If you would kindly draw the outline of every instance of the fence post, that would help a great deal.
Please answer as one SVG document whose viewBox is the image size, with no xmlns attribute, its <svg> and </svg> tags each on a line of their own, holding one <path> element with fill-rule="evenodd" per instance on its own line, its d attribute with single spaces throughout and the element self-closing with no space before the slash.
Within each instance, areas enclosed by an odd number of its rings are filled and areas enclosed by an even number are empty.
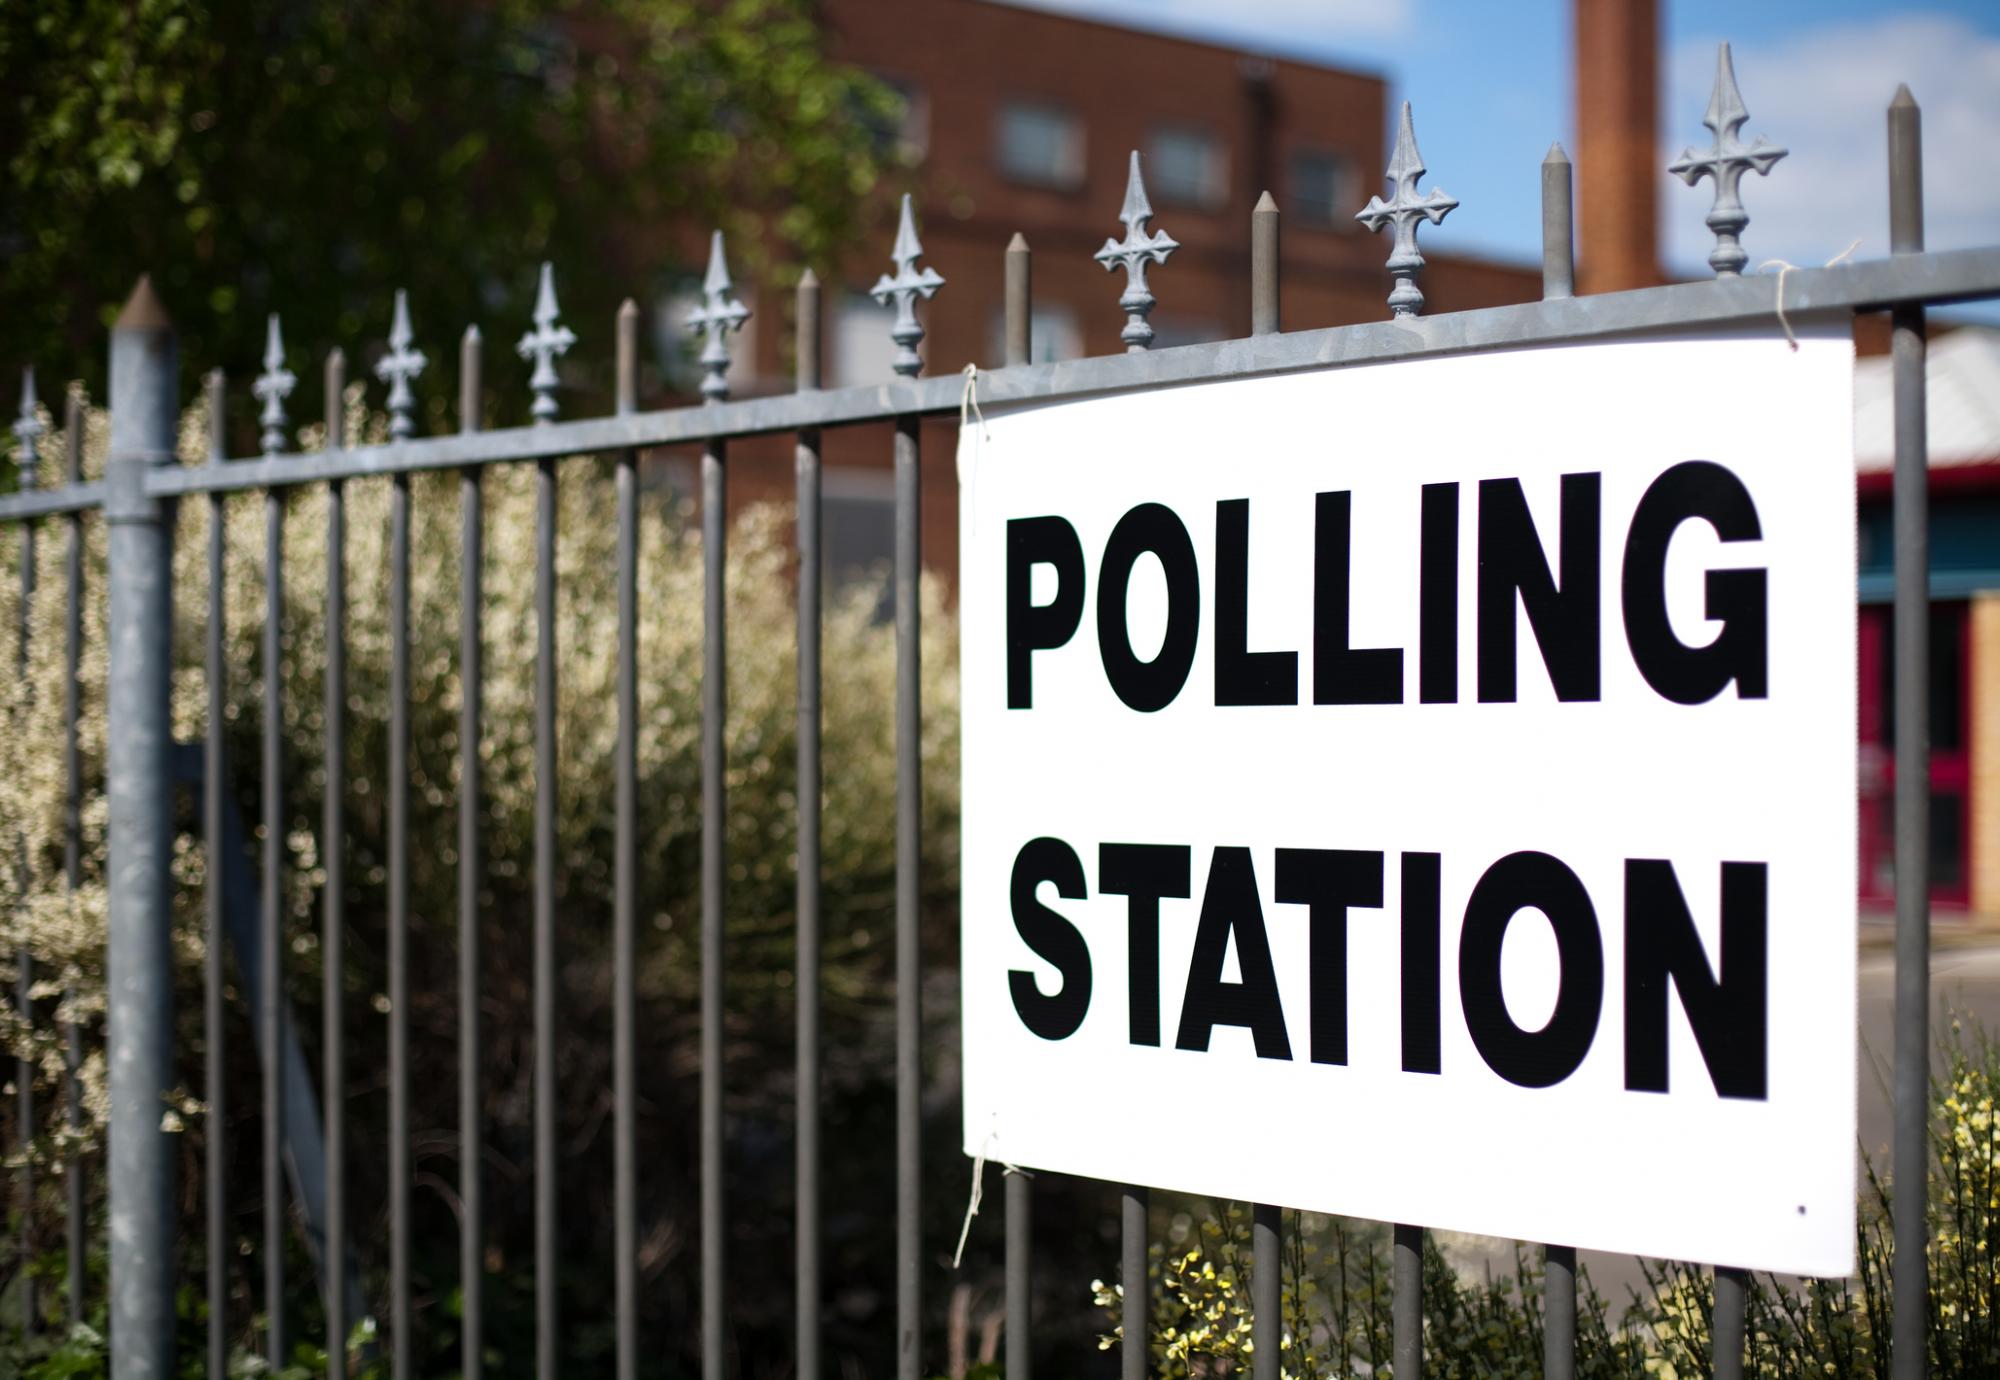
<svg viewBox="0 0 2000 1380">
<path fill-rule="evenodd" d="M 109 879 L 106 1018 L 109 1058 L 110 1327 L 115 1380 L 162 1380 L 174 1373 L 173 1145 L 162 1125 L 165 1096 L 173 1081 L 169 870 L 172 857 L 169 791 L 172 737 L 169 709 L 171 586 L 171 506 L 145 493 L 147 470 L 175 463 L 178 363 L 174 330 L 148 279 L 142 276 L 113 327 L 110 357 L 111 435 L 107 469 L 109 643 L 107 768 Z"/>
<path fill-rule="evenodd" d="M 1894 1380 L 1922 1380 L 1927 1366 L 1928 1279 L 1926 1215 L 1930 1073 L 1929 876 L 1929 628 L 1926 351 L 1924 307 L 1904 305 L 1893 312 L 1894 457 L 1893 477 L 1895 820 L 1894 879 L 1896 910 L 1893 1183 L 1895 1187 L 1892 1350 Z M 1891 251 L 1898 255 L 1922 253 L 1924 236 L 1920 111 L 1906 86 L 1900 86 L 1888 111 Z"/>
</svg>

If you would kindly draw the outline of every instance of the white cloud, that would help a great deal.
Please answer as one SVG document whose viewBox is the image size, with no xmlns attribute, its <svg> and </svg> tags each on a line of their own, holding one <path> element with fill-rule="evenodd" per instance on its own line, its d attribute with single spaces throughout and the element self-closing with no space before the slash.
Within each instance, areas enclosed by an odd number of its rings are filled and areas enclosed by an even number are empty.
<svg viewBox="0 0 2000 1380">
<path fill-rule="evenodd" d="M 1012 3 L 1143 29 L 1196 36 L 1290 55 L 1323 52 L 1342 41 L 1393 37 L 1407 32 L 1413 25 L 1416 0 L 1064 0 L 1006 0 Z"/>
<path fill-rule="evenodd" d="M 2000 140 L 2000 40 L 1953 16 L 1916 13 L 1808 30 L 1778 44 L 1734 49 L 1735 67 L 1750 119 L 1742 131 L 1746 141 L 1762 133 L 1791 152 L 1765 177 L 1745 175 L 1742 196 L 1751 218 L 1744 241 L 1752 270 L 1765 259 L 1782 258 L 1804 265 L 1822 263 L 1859 238 L 1858 258 L 1880 257 L 1888 253 L 1886 108 L 1899 82 L 1907 82 L 1923 111 L 1927 248 L 1948 249 L 2000 243 L 2000 177 L 1994 176 Z M 1714 80 L 1716 45 L 1705 41 L 1681 44 L 1671 56 L 1663 161 L 1708 140 L 1700 121 Z M 1711 202 L 1711 182 L 1692 190 L 1670 178 L 1662 195 L 1669 265 L 1688 274 L 1704 274 L 1712 237 L 1702 222 Z"/>
</svg>

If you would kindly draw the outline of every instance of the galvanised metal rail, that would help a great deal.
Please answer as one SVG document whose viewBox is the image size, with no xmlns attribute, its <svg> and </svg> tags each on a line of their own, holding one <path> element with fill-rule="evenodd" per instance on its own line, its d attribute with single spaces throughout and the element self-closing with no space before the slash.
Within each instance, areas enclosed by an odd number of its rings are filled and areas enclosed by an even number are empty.
<svg viewBox="0 0 2000 1380">
<path fill-rule="evenodd" d="M 274 316 L 262 375 L 263 454 L 228 460 L 219 420 L 199 469 L 173 463 L 180 394 L 174 329 L 143 281 L 111 333 L 111 452 L 104 480 L 81 481 L 81 404 L 67 408 L 65 483 L 40 488 L 35 439 L 41 432 L 30 373 L 17 430 L 21 491 L 0 498 L 0 518 L 22 524 L 24 598 L 32 592 L 38 523 L 60 517 L 68 536 L 65 877 L 81 880 L 80 815 L 84 786 L 77 743 L 84 521 L 100 510 L 109 526 L 109 991 L 111 1312 L 114 1375 L 157 1378 L 174 1372 L 172 1147 L 159 1126 L 158 1099 L 172 1086 L 168 709 L 171 504 L 206 493 L 211 509 L 206 670 L 210 724 L 225 708 L 222 503 L 229 494 L 264 493 L 268 532 L 264 579 L 270 609 L 282 608 L 284 509 L 302 485 L 325 484 L 329 500 L 325 749 L 333 762 L 345 755 L 345 506 L 348 479 L 388 475 L 393 481 L 390 531 L 388 1332 L 393 1375 L 411 1377 L 408 885 L 410 474 L 428 469 L 461 473 L 460 719 L 458 811 L 460 1119 L 478 1140 L 482 474 L 485 466 L 532 461 L 538 466 L 533 887 L 536 1375 L 552 1380 L 560 1369 L 555 1307 L 555 526 L 559 458 L 610 453 L 616 459 L 618 673 L 614 860 L 615 1313 L 619 1380 L 637 1372 L 635 1031 L 638 451 L 700 442 L 704 574 L 701 1093 L 701 1365 L 709 1380 L 726 1374 L 723 1185 L 724 773 L 727 442 L 764 433 L 798 438 L 797 1370 L 803 1380 L 820 1377 L 820 433 L 826 427 L 892 422 L 895 479 L 897 1376 L 920 1376 L 923 1263 L 919 1253 L 918 419 L 957 412 L 966 392 L 960 377 L 918 378 L 918 301 L 943 281 L 915 264 L 921 253 L 906 205 L 889 275 L 874 294 L 897 308 L 898 378 L 883 385 L 821 390 L 819 287 L 809 272 L 798 286 L 796 391 L 729 402 L 727 335 L 748 313 L 734 298 L 718 234 L 703 303 L 689 322 L 702 336 L 705 404 L 644 414 L 636 409 L 637 309 L 617 317 L 616 409 L 612 417 L 558 421 L 556 359 L 575 338 L 562 324 L 546 266 L 522 354 L 536 362 L 531 426 L 481 431 L 481 337 L 468 329 L 459 350 L 460 432 L 415 438 L 408 383 L 424 366 L 399 297 L 390 353 L 377 372 L 390 385 L 387 445 L 355 445 L 342 435 L 343 356 L 325 362 L 326 448 L 282 456 L 290 391 Z M 1005 368 L 980 374 L 984 402 L 1059 400 L 1118 390 L 1664 331 L 1779 327 L 1786 317 L 1889 310 L 1894 321 L 1897 995 L 1893 1369 L 1901 1380 L 1925 1372 L 1926 1262 L 1924 1213 L 1928 1061 L 1928 801 L 1922 771 L 1929 731 L 1924 356 L 1926 307 L 2000 296 L 2000 248 L 1924 253 L 1918 110 L 1900 90 L 1889 111 L 1891 258 L 1745 279 L 1739 182 L 1784 152 L 1736 138 L 1744 117 L 1725 49 L 1709 121 L 1716 146 L 1673 170 L 1691 182 L 1712 176 L 1715 280 L 1578 298 L 1573 296 L 1570 168 L 1559 148 L 1543 164 L 1544 300 L 1422 318 L 1415 230 L 1457 204 L 1414 190 L 1422 169 L 1405 109 L 1393 197 L 1360 216 L 1371 228 L 1392 228 L 1391 321 L 1314 331 L 1279 332 L 1278 213 L 1267 194 L 1252 215 L 1252 336 L 1151 352 L 1146 270 L 1179 246 L 1149 229 L 1136 159 L 1122 219 L 1128 232 L 1097 254 L 1107 269 L 1125 268 L 1128 353 L 1029 365 L 1030 251 L 1019 235 L 1006 249 Z M 341 1000 L 345 883 L 341 848 L 323 847 L 325 1261 L 347 1257 L 349 1218 Z M 281 620 L 264 626 L 262 965 L 258 1012 L 265 1051 L 280 1051 L 283 845 Z M 267 1298 L 284 1297 L 283 1058 L 267 1057 L 263 1071 L 263 1251 Z M 1006 1176 L 1006 1375 L 1029 1380 L 1030 1179 Z M 1252 1258 L 1256 1380 L 1278 1380 L 1281 1217 L 1276 1205 L 1255 1205 Z M 1129 1186 L 1123 1196 L 1124 1376 L 1147 1373 L 1147 1188 Z M 482 1369 L 482 1183 L 476 1146 L 461 1155 L 464 1375 Z M 1422 1228 L 1400 1223 L 1394 1230 L 1394 1370 L 1420 1374 Z M 221 1122 L 224 1081 L 223 913 L 219 882 L 207 894 L 205 1090 L 211 1120 Z M 1546 1246 L 1546 1374 L 1574 1376 L 1575 1250 Z M 211 1374 L 226 1372 L 221 1137 L 209 1138 L 206 1196 Z M 1741 1375 L 1746 1281 L 1740 1270 L 1715 1271 L 1715 1374 Z M 220 879 L 225 765 L 219 731 L 206 734 L 203 817 L 211 878 Z M 79 1167 L 71 1160 L 67 1203 L 70 1318 L 80 1316 L 85 1212 Z M 351 1316 L 343 1287 L 326 1295 L 330 1375 L 344 1375 Z M 17 1138 L 35 1136 L 34 1068 L 17 1064 Z M 322 826 L 326 841 L 345 836 L 344 780 L 329 772 Z M 76 1071 L 84 1032 L 65 1030 L 73 1126 L 82 1126 Z M 289 1355 L 281 1307 L 265 1329 L 272 1364 Z M 17 999 L 31 1021 L 31 956 L 21 954 Z M 210 375 L 210 417 L 220 419 L 224 383 Z"/>
</svg>

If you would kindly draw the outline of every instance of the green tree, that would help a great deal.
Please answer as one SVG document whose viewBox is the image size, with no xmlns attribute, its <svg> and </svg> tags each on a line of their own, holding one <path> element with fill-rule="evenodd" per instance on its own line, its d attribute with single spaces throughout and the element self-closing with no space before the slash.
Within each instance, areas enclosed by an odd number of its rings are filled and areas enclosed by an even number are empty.
<svg viewBox="0 0 2000 1380">
<path fill-rule="evenodd" d="M 393 289 L 408 288 L 416 324 L 435 355 L 467 322 L 484 321 L 496 346 L 527 322 L 539 260 L 556 262 L 566 318 L 581 331 L 609 322 L 619 299 L 656 290 L 702 226 L 729 228 L 738 271 L 774 262 L 822 262 L 853 233 L 882 169 L 877 138 L 896 98 L 876 82 L 826 62 L 808 0 L 0 0 L 0 150 L 8 150 L 0 218 L 0 361 L 101 370 L 105 330 L 138 273 L 149 270 L 174 316 L 188 365 L 253 374 L 263 349 L 266 313 L 282 311 L 295 371 L 336 343 L 349 352 L 385 337 Z M 491 384 L 524 397 L 512 349 L 488 348 Z M 450 392 L 449 369 L 433 369 L 426 385 L 437 399 Z"/>
</svg>

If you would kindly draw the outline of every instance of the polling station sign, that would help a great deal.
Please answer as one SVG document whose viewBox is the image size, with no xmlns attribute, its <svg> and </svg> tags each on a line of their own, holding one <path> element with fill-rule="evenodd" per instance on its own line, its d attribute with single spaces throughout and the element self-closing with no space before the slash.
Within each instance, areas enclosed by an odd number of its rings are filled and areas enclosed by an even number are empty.
<svg viewBox="0 0 2000 1380">
<path fill-rule="evenodd" d="M 961 432 L 964 1149 L 1023 1167 L 1499 1236 L 1819 1275 L 1845 1275 L 1853 1263 L 1855 1131 L 1855 572 L 1849 340 L 1829 328 L 1799 338 L 1658 338 L 1322 370 L 993 410 Z"/>
</svg>

